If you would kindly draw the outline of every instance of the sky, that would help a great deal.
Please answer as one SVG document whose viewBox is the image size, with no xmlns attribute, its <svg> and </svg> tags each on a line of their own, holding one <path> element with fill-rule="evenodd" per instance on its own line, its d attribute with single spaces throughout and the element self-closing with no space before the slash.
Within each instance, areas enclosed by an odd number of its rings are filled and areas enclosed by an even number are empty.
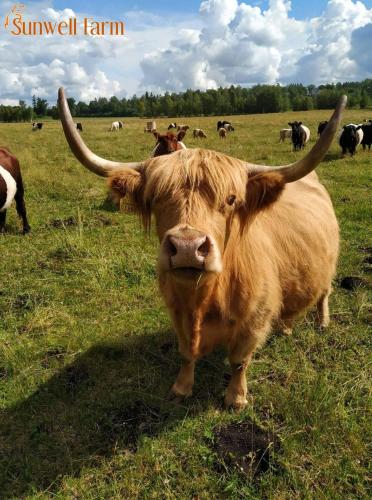
<svg viewBox="0 0 372 500">
<path fill-rule="evenodd" d="M 76 16 L 80 34 L 82 20 L 86 17 L 102 21 L 126 21 L 126 36 L 58 36 L 13 36 L 4 25 L 6 17 L 10 12 L 15 0 L 0 0 L 0 104 L 17 104 L 20 98 L 30 102 L 32 95 L 48 99 L 51 104 L 55 103 L 58 86 L 63 85 L 69 95 L 86 102 L 99 97 L 125 97 L 150 91 L 160 93 L 234 85 L 248 86 L 265 83 L 293 83 L 316 84 L 372 78 L 372 0 L 315 0 L 311 1 L 287 0 L 192 0 L 171 2 L 164 0 L 24 0 L 24 21 L 35 20 L 58 22 Z"/>
</svg>

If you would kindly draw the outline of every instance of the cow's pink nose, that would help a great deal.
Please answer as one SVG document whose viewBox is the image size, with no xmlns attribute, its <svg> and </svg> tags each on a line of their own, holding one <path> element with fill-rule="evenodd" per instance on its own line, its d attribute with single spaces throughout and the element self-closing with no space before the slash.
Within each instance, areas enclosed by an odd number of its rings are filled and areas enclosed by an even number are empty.
<svg viewBox="0 0 372 500">
<path fill-rule="evenodd" d="M 184 268 L 189 267 L 201 269 L 203 268 L 205 259 L 209 254 L 211 247 L 211 241 L 209 237 L 205 235 L 191 238 L 181 236 L 169 235 L 166 247 L 168 251 L 172 268 Z"/>
</svg>

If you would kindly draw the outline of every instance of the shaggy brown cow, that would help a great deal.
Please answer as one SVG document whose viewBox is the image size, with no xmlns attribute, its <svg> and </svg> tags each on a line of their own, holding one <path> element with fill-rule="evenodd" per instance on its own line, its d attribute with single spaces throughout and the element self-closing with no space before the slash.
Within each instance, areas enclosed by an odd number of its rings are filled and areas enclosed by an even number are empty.
<svg viewBox="0 0 372 500">
<path fill-rule="evenodd" d="M 245 372 L 255 350 L 263 344 L 273 325 L 278 321 L 289 334 L 294 320 L 312 306 L 317 306 L 320 326 L 325 327 L 329 323 L 328 302 L 338 254 L 338 225 L 329 195 L 313 171 L 325 155 L 336 133 L 347 98 L 342 98 L 326 129 L 310 152 L 303 158 L 288 166 L 272 167 L 255 165 L 212 151 L 200 149 L 182 150 L 169 155 L 131 163 L 112 162 L 99 157 L 89 150 L 74 127 L 63 90 L 59 90 L 60 113 L 66 137 L 72 151 L 81 163 L 96 174 L 108 177 L 111 190 L 119 198 L 126 196 L 130 197 L 142 218 L 145 228 L 149 228 L 154 213 L 160 245 L 158 269 L 160 289 L 171 315 L 183 360 L 179 374 L 170 392 L 176 397 L 190 396 L 193 388 L 195 362 L 219 344 L 227 346 L 232 372 L 225 399 L 226 405 L 241 408 L 246 404 L 247 388 Z"/>
<path fill-rule="evenodd" d="M 4 232 L 7 210 L 10 206 L 14 198 L 15 199 L 17 212 L 22 219 L 23 223 L 23 234 L 29 233 L 30 229 L 27 218 L 26 209 L 24 201 L 24 188 L 19 163 L 16 157 L 11 154 L 6 148 L 0 148 L 0 232 Z"/>
<path fill-rule="evenodd" d="M 177 135 L 171 132 L 162 135 L 155 131 L 153 134 L 157 142 L 152 154 L 152 157 L 155 157 L 172 153 L 178 150 L 187 148 L 182 141 L 186 134 L 186 132 L 182 130 L 177 133 Z"/>
</svg>

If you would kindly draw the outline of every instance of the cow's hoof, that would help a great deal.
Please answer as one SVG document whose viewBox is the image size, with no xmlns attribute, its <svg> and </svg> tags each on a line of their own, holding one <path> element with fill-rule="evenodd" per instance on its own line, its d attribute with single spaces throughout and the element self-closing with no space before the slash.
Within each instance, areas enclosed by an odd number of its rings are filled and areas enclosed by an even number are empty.
<svg viewBox="0 0 372 500">
<path fill-rule="evenodd" d="M 291 336 L 293 332 L 293 329 L 290 327 L 283 327 L 282 329 L 282 333 L 287 336 Z"/>
<path fill-rule="evenodd" d="M 228 394 L 226 394 L 225 399 L 225 406 L 236 411 L 241 411 L 247 406 L 248 402 L 247 398 L 244 396 L 236 395 L 238 396 L 232 396 Z"/>
<path fill-rule="evenodd" d="M 25 227 L 22 232 L 23 236 L 24 235 L 28 234 L 31 230 L 31 227 Z"/>
<path fill-rule="evenodd" d="M 190 397 L 192 394 L 192 389 L 188 389 L 182 388 L 178 385 L 174 384 L 170 390 L 168 394 L 168 398 L 167 399 L 174 402 L 180 402 L 186 398 Z"/>
</svg>

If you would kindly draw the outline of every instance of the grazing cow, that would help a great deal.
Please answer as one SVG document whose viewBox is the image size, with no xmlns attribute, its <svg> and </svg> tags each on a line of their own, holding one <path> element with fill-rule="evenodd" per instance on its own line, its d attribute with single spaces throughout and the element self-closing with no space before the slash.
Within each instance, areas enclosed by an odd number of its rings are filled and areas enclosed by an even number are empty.
<svg viewBox="0 0 372 500">
<path fill-rule="evenodd" d="M 170 124 L 169 123 L 168 130 L 171 130 L 173 128 L 177 128 L 177 123 L 174 122 Z"/>
<path fill-rule="evenodd" d="M 83 129 L 82 124 L 83 123 L 80 122 L 76 123 L 76 129 L 81 131 L 82 133 Z"/>
<path fill-rule="evenodd" d="M 114 121 L 116 122 L 112 122 L 111 127 L 110 126 L 109 131 L 119 131 L 120 127 L 120 125 L 118 121 Z"/>
<path fill-rule="evenodd" d="M 223 120 L 225 121 L 218 121 L 217 124 L 217 131 L 221 128 L 226 128 L 226 125 L 231 125 L 231 122 L 227 121 Z"/>
<path fill-rule="evenodd" d="M 205 133 L 202 129 L 194 129 L 193 132 L 193 138 L 205 138 L 207 137 Z"/>
<path fill-rule="evenodd" d="M 279 142 L 285 142 L 286 137 L 287 138 L 291 139 L 292 135 L 292 129 L 284 128 L 280 130 Z"/>
<path fill-rule="evenodd" d="M 341 99 L 326 130 L 308 154 L 292 164 L 280 167 L 256 165 L 213 151 L 201 149 L 188 149 L 138 162 L 127 163 L 110 161 L 96 155 L 88 149 L 74 128 L 64 91 L 59 89 L 59 107 L 66 138 L 73 153 L 86 168 L 103 177 L 108 177 L 110 189 L 117 198 L 129 197 L 141 217 L 145 228 L 149 231 L 153 213 L 160 245 L 158 264 L 158 276 L 160 289 L 170 313 L 179 341 L 179 349 L 183 358 L 180 371 L 170 393 L 176 398 L 192 395 L 195 362 L 221 344 L 227 347 L 232 372 L 225 399 L 225 405 L 240 408 L 247 404 L 246 369 L 255 350 L 263 344 L 273 326 L 278 322 L 287 333 L 291 332 L 293 320 L 311 307 L 317 305 L 319 325 L 325 328 L 329 323 L 328 301 L 338 256 L 338 224 L 329 195 L 313 171 L 329 149 L 340 122 L 347 97 Z"/>
<path fill-rule="evenodd" d="M 169 154 L 181 149 L 186 149 L 186 147 L 182 141 L 186 134 L 185 130 L 179 131 L 176 136 L 172 131 L 162 135 L 157 132 L 154 132 L 154 136 L 156 140 L 156 145 L 153 151 L 152 156 L 153 157 Z"/>
<path fill-rule="evenodd" d="M 310 139 L 310 129 L 301 123 L 296 121 L 288 123 L 291 127 L 292 131 L 292 137 L 291 135 L 294 151 L 304 149 L 305 145 Z"/>
<path fill-rule="evenodd" d="M 364 151 L 368 145 L 368 150 L 372 149 L 371 148 L 372 140 L 372 120 L 368 120 L 370 121 L 366 123 L 363 123 L 362 128 L 363 134 L 363 138 L 361 142 L 363 149 Z"/>
<path fill-rule="evenodd" d="M 187 125 L 178 125 L 177 127 L 177 131 L 181 131 L 182 130 L 187 131 L 190 127 Z"/>
<path fill-rule="evenodd" d="M 325 129 L 328 123 L 327 119 L 326 121 L 321 121 L 318 126 L 318 130 L 317 131 L 319 137 L 321 134 Z"/>
<path fill-rule="evenodd" d="M 227 123 L 224 128 L 229 132 L 231 132 L 235 131 L 235 129 L 231 124 Z"/>
<path fill-rule="evenodd" d="M 362 142 L 363 138 L 363 133 L 362 126 L 351 123 L 350 124 L 343 126 L 341 134 L 339 138 L 339 143 L 342 149 L 342 154 L 345 155 L 348 151 L 352 157 L 355 154 L 357 146 Z"/>
<path fill-rule="evenodd" d="M 228 132 L 227 131 L 225 128 L 221 128 L 218 130 L 219 136 L 221 139 L 225 139 L 227 135 Z"/>
<path fill-rule="evenodd" d="M 19 163 L 16 157 L 11 154 L 6 148 L 0 148 L 0 233 L 5 230 L 6 213 L 14 198 L 16 202 L 16 207 L 18 215 L 21 217 L 23 224 L 23 234 L 27 233 L 31 230 L 27 219 L 26 209 L 24 199 L 24 188 Z"/>
<path fill-rule="evenodd" d="M 43 127 L 43 123 L 41 122 L 33 122 L 32 125 L 32 130 L 34 131 L 41 130 Z"/>
</svg>

